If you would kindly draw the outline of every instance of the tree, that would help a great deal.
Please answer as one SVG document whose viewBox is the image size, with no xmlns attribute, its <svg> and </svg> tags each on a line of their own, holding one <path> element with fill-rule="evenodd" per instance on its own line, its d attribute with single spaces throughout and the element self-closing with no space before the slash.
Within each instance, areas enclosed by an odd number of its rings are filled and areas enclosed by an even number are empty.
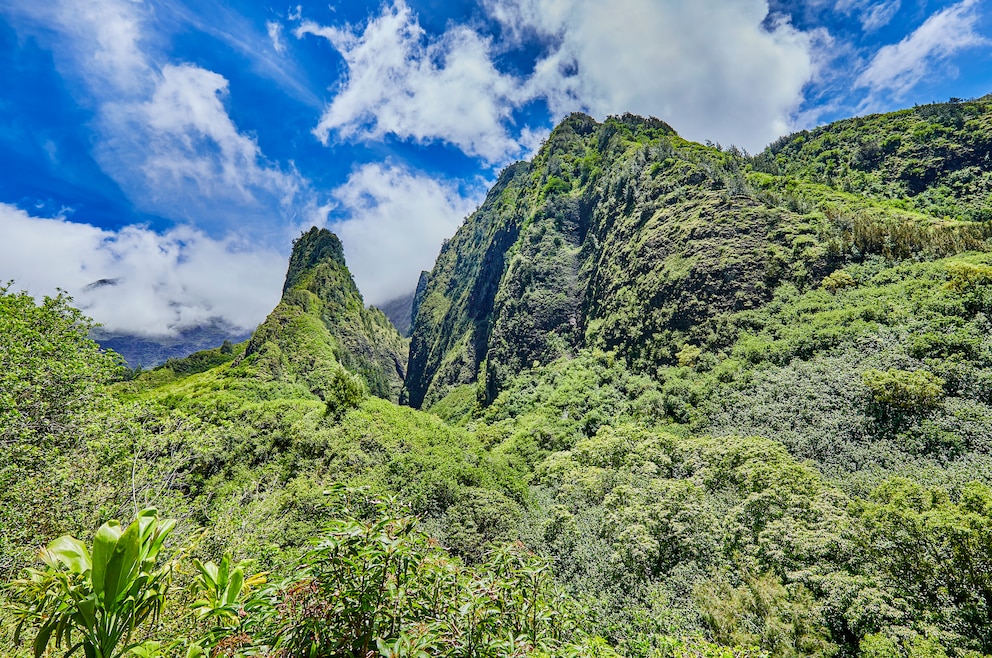
<svg viewBox="0 0 992 658">
<path fill-rule="evenodd" d="M 6 447 L 19 442 L 39 443 L 74 436 L 76 427 L 101 395 L 100 385 L 122 374 L 124 365 L 118 356 L 104 351 L 87 336 L 95 324 L 77 309 L 70 306 L 71 298 L 62 292 L 54 297 L 47 297 L 38 305 L 28 293 L 9 293 L 9 286 L 0 286 L 0 446 Z"/>
<path fill-rule="evenodd" d="M 895 592 L 910 605 L 913 619 L 926 619 L 949 634 L 963 638 L 968 649 L 977 649 L 985 653 L 992 653 L 992 488 L 974 481 L 965 486 L 958 501 L 954 501 L 942 490 L 925 488 L 909 480 L 894 478 L 877 489 L 861 511 L 862 531 L 860 538 L 874 564 Z"/>
<path fill-rule="evenodd" d="M 890 369 L 884 372 L 876 370 L 869 370 L 863 373 L 863 381 L 871 395 L 870 410 L 882 425 L 891 429 L 899 427 L 907 417 L 925 414 L 938 408 L 945 398 L 944 380 L 924 370 L 910 371 Z"/>
<path fill-rule="evenodd" d="M 61 292 L 38 303 L 26 292 L 14 293 L 0 284 L 0 528 L 0 581 L 7 581 L 32 559 L 37 535 L 51 537 L 73 531 L 74 512 L 86 502 L 77 496 L 62 495 L 67 487 L 63 464 L 75 468 L 85 461 L 85 438 L 100 421 L 98 412 L 113 405 L 104 385 L 124 373 L 119 356 L 103 351 L 88 335 L 94 324 L 78 310 L 70 306 L 71 298 Z"/>
</svg>

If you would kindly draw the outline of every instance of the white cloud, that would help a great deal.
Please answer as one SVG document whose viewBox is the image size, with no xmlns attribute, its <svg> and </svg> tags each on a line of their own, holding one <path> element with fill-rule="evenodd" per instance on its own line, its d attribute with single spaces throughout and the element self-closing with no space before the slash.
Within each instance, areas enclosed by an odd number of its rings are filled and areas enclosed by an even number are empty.
<svg viewBox="0 0 992 658">
<path fill-rule="evenodd" d="M 34 295 L 54 294 L 59 287 L 73 295 L 76 305 L 111 331 L 141 335 L 167 335 L 221 318 L 241 329 L 253 329 L 278 302 L 286 265 L 285 255 L 275 251 L 251 247 L 231 236 L 216 240 L 193 228 L 180 226 L 161 234 L 142 227 L 132 226 L 113 232 L 61 218 L 38 218 L 8 204 L 0 204 L 0 231 L 5 238 L 0 244 L 0 281 L 14 280 L 14 289 L 26 289 Z M 89 286 L 100 280 L 113 281 L 113 285 Z"/>
<path fill-rule="evenodd" d="M 890 91 L 897 100 L 907 93 L 929 74 L 934 66 L 962 50 L 988 44 L 976 31 L 976 25 L 980 17 L 977 10 L 978 0 L 964 0 L 957 4 L 932 15 L 916 30 L 897 44 L 885 46 L 877 52 L 865 70 L 861 72 L 855 81 L 855 88 L 868 88 L 872 95 Z"/>
<path fill-rule="evenodd" d="M 282 39 L 282 24 L 274 21 L 268 21 L 266 24 L 267 32 L 272 42 L 273 48 L 277 53 L 282 54 L 285 52 L 286 48 L 285 44 Z"/>
<path fill-rule="evenodd" d="M 175 228 L 159 233 L 136 226 L 109 233 L 81 222 L 98 218 L 78 217 L 79 223 L 56 219 L 33 218 L 2 206 L 5 242 L 0 249 L 0 276 L 15 277 L 37 293 L 51 292 L 57 284 L 72 292 L 86 311 L 115 331 L 161 335 L 220 317 L 241 328 L 252 328 L 277 302 L 289 243 L 316 202 L 315 193 L 291 164 L 284 167 L 266 160 L 254 136 L 238 128 L 226 108 L 229 84 L 223 76 L 192 64 L 168 63 L 155 12 L 166 8 L 129 0 L 56 0 L 52 2 L 17 2 L 9 9 L 19 28 L 51 47 L 58 68 L 80 102 L 93 109 L 94 157 L 103 170 L 118 184 L 136 208 L 177 222 Z M 117 285 L 86 289 L 86 285 L 100 279 L 117 279 Z"/>
<path fill-rule="evenodd" d="M 834 7 L 836 11 L 851 15 L 856 13 L 864 31 L 873 32 L 889 24 L 901 7 L 901 0 L 882 0 L 878 1 L 868 0 L 838 0 Z"/>
<path fill-rule="evenodd" d="M 305 20 L 295 31 L 296 36 L 316 35 L 328 39 L 343 57 L 347 68 L 347 77 L 326 109 L 313 133 L 326 144 L 332 131 L 342 138 L 379 139 L 388 134 L 420 142 L 440 140 L 453 144 L 469 155 L 477 155 L 493 163 L 519 151 L 519 146 L 508 134 L 505 123 L 522 100 L 519 81 L 498 71 L 492 62 L 490 41 L 468 27 L 454 25 L 437 38 L 429 38 L 404 0 L 397 0 L 358 32 L 323 26 Z"/>
<path fill-rule="evenodd" d="M 484 4 L 491 17 L 502 25 L 506 49 L 543 44 L 547 53 L 524 78 L 501 72 L 494 63 L 494 48 L 490 40 L 464 25 L 451 25 L 439 36 L 427 35 L 404 0 L 396 0 L 360 29 L 328 27 L 304 20 L 295 31 L 296 36 L 315 35 L 328 39 L 344 58 L 348 73 L 314 132 L 325 144 L 332 132 L 342 138 L 379 139 L 388 134 L 417 141 L 441 140 L 494 163 L 520 154 L 524 149 L 513 123 L 513 113 L 530 100 L 545 99 L 554 117 L 581 109 L 598 117 L 629 112 L 662 117 L 689 138 L 715 140 L 757 149 L 788 130 L 803 99 L 803 88 L 816 75 L 815 47 L 820 36 L 799 31 L 781 18 L 769 26 L 767 0 L 738 0 L 732 4 L 717 0 L 659 0 L 649 3 L 638 0 L 489 0 Z"/>
<path fill-rule="evenodd" d="M 222 104 L 228 87 L 228 81 L 218 74 L 192 65 L 165 65 L 150 100 L 129 104 L 107 105 L 107 120 L 115 125 L 115 136 L 106 142 L 103 157 L 106 169 L 116 172 L 118 179 L 132 186 L 140 205 L 167 216 L 177 208 L 176 200 L 187 200 L 184 212 L 200 207 L 199 217 L 214 212 L 234 211 L 239 222 L 244 221 L 246 211 L 270 216 L 274 206 L 289 206 L 304 182 L 293 172 L 286 173 L 263 162 L 261 151 L 254 139 L 240 132 Z"/>
<path fill-rule="evenodd" d="M 98 2 L 69 2 L 37 3 L 35 11 L 46 12 L 52 10 L 56 11 L 56 20 L 85 54 L 89 64 L 84 70 L 93 86 L 107 85 L 115 91 L 135 92 L 144 88 L 151 68 L 143 49 L 143 35 L 140 27 L 145 9 L 140 2 L 104 1 Z"/>
<path fill-rule="evenodd" d="M 415 287 L 421 271 L 431 269 L 443 240 L 451 236 L 465 217 L 477 207 L 479 199 L 464 199 L 455 187 L 444 184 L 430 177 L 390 164 L 368 164 L 354 171 L 345 183 L 332 193 L 338 204 L 331 212 L 346 219 L 331 222 L 329 228 L 341 238 L 349 267 L 367 303 L 380 304 L 410 292 Z"/>
<path fill-rule="evenodd" d="M 617 0 L 608 4 L 597 0 L 517 0 L 508 3 L 491 0 L 487 5 L 493 16 L 502 21 L 513 34 L 526 36 L 530 30 L 558 44 L 549 55 L 540 61 L 530 82 L 530 94 L 546 97 L 555 116 L 582 108 L 599 117 L 628 111 L 662 118 L 688 138 L 738 144 L 754 151 L 787 131 L 803 98 L 803 88 L 815 76 L 814 35 L 799 31 L 781 18 L 769 27 L 763 24 L 768 14 L 767 0 L 741 0 L 731 3 L 714 0 L 659 0 L 649 3 L 638 0 Z"/>
<path fill-rule="evenodd" d="M 901 7 L 901 2 L 898 0 L 894 0 L 890 2 L 882 2 L 868 7 L 860 14 L 863 30 L 870 32 L 875 31 L 889 24 Z"/>
<path fill-rule="evenodd" d="M 170 64 L 155 24 L 157 8 L 147 3 L 129 0 L 102 0 L 98 2 L 56 0 L 47 3 L 17 2 L 10 10 L 28 26 L 28 33 L 43 34 L 49 42 L 64 78 L 78 87 L 73 90 L 83 103 L 93 106 L 95 135 L 93 155 L 104 171 L 114 179 L 137 208 L 182 223 L 192 223 L 215 235 L 239 227 L 255 227 L 285 239 L 285 224 L 300 213 L 299 205 L 307 203 L 308 184 L 291 165 L 282 166 L 266 161 L 254 137 L 238 129 L 225 107 L 229 84 L 222 75 L 191 64 Z"/>
</svg>

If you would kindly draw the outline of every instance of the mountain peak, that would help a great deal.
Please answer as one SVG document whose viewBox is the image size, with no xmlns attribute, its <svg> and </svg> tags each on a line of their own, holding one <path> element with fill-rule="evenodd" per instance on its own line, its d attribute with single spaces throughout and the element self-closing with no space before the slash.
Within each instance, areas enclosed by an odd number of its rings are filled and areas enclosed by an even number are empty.
<svg viewBox="0 0 992 658">
<path fill-rule="evenodd" d="M 287 377 L 301 381 L 323 398 L 326 393 L 328 374 L 342 367 L 364 380 L 369 392 L 382 398 L 397 399 L 404 375 L 407 356 L 407 344 L 380 310 L 367 308 L 346 264 L 342 244 L 338 237 L 326 229 L 313 227 L 294 242 L 281 301 L 252 337 L 245 352 L 245 358 L 264 365 L 274 377 Z"/>
<path fill-rule="evenodd" d="M 966 101 L 841 121 L 784 139 L 752 159 L 739 152 L 683 140 L 665 121 L 628 114 L 609 117 L 599 124 L 584 114 L 570 114 L 556 127 L 532 161 L 506 169 L 485 200 L 444 246 L 416 307 L 403 400 L 414 406 L 430 407 L 465 385 L 475 386 L 477 399 L 490 404 L 518 374 L 589 349 L 616 353 L 634 370 L 647 373 L 693 361 L 686 356 L 708 339 L 715 354 L 726 346 L 716 340 L 726 316 L 765 306 L 779 288 L 813 289 L 834 270 L 870 259 L 934 258 L 985 247 L 992 210 L 987 162 L 992 155 L 988 126 L 992 104 Z"/>
<path fill-rule="evenodd" d="M 295 240 L 283 289 L 283 294 L 300 282 L 305 274 L 326 261 L 332 261 L 343 267 L 345 266 L 345 258 L 342 244 L 339 238 L 332 232 L 324 228 L 313 227 Z"/>
</svg>

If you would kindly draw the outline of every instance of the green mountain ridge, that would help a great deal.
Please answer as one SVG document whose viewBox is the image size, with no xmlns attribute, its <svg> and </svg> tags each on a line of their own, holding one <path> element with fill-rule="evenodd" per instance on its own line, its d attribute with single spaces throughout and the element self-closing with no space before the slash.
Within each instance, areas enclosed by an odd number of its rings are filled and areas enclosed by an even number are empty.
<svg viewBox="0 0 992 658">
<path fill-rule="evenodd" d="M 992 190 L 992 139 L 989 134 L 992 129 L 992 94 L 977 100 L 925 105 L 893 113 L 853 118 L 781 138 L 754 159 L 756 168 L 771 173 L 793 175 L 878 199 L 895 200 L 906 207 L 938 217 L 984 221 L 992 220 L 992 206 L 989 201 Z"/>
<path fill-rule="evenodd" d="M 250 338 L 243 358 L 249 363 L 263 367 L 275 378 L 288 374 L 305 380 L 310 388 L 322 398 L 329 394 L 326 390 L 335 376 L 334 371 L 338 364 L 362 379 L 372 394 L 387 399 L 398 400 L 407 360 L 407 343 L 380 310 L 366 307 L 346 265 L 341 240 L 325 229 L 313 228 L 295 241 L 280 303 Z"/>
<path fill-rule="evenodd" d="M 992 260 L 984 162 L 992 105 L 988 98 L 845 121 L 784 139 L 756 156 L 688 142 L 662 121 L 625 115 L 598 122 L 577 113 L 559 124 L 532 162 L 511 165 L 417 283 L 410 348 L 381 311 L 365 308 L 335 235 L 315 227 L 295 241 L 281 302 L 247 342 L 196 353 L 124 381 L 115 360 L 86 338 L 90 324 L 61 297 L 38 304 L 24 294 L 0 290 L 0 582 L 0 623 L 25 621 L 26 643 L 0 638 L 0 652 L 20 658 L 55 646 L 44 625 L 69 608 L 45 608 L 87 591 L 89 575 L 59 573 L 80 560 L 39 567 L 36 580 L 16 580 L 43 544 L 66 532 L 88 542 L 96 526 L 151 505 L 176 522 L 173 582 L 158 622 L 136 624 L 141 656 L 472 656 L 976 658 L 992 654 Z M 270 572 L 268 585 L 224 586 L 237 569 Z M 877 142 L 877 158 L 851 155 Z"/>
<path fill-rule="evenodd" d="M 414 326 L 404 400 L 415 406 L 432 406 L 456 386 L 479 382 L 479 400 L 490 403 L 511 378 L 526 369 L 588 347 L 617 351 L 638 371 L 673 364 L 684 347 L 707 341 L 724 315 L 764 305 L 783 281 L 807 288 L 838 268 L 878 254 L 889 258 L 932 257 L 983 248 L 992 230 L 989 223 L 963 220 L 984 216 L 991 194 L 985 186 L 961 200 L 970 210 L 958 220 L 924 214 L 880 196 L 860 196 L 827 185 L 832 179 L 810 175 L 796 163 L 776 165 L 788 175 L 765 174 L 773 154 L 790 163 L 781 144 L 753 159 L 684 141 L 664 122 L 625 115 L 599 124 L 584 115 L 572 115 L 555 129 L 533 163 L 519 163 L 505 170 L 485 201 L 446 244 L 430 277 Z M 962 125 L 982 135 L 992 105 L 978 101 L 950 105 L 957 114 L 977 117 Z M 826 137 L 810 140 L 803 157 L 816 160 L 815 148 L 826 149 L 851 130 L 847 121 L 819 130 Z M 968 159 L 947 160 L 945 170 L 955 163 L 970 172 L 973 163 L 989 156 L 983 141 L 976 137 Z M 872 119 L 877 133 L 900 133 L 906 112 Z M 901 167 L 916 166 L 925 149 L 907 139 Z M 914 126 L 940 126 L 942 113 L 917 108 Z M 934 179 L 933 190 L 943 189 L 943 178 Z M 802 135 L 785 144 L 805 143 Z"/>
</svg>

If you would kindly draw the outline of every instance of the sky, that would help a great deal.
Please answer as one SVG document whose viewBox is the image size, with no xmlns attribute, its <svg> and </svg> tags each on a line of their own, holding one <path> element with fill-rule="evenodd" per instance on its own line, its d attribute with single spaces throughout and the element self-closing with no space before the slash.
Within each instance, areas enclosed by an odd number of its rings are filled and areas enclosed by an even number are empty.
<svg viewBox="0 0 992 658">
<path fill-rule="evenodd" d="M 598 118 L 629 112 L 664 119 L 686 138 L 758 151 L 779 136 L 840 118 L 992 93 L 992 0 L 393 0 L 273 4 L 252 0 L 0 0 L 0 284 L 40 296 L 62 290 L 110 332 L 161 337 L 206 323 L 224 322 L 242 331 L 254 328 L 277 303 L 293 240 L 312 225 L 328 227 L 341 237 L 350 269 L 368 304 L 383 303 L 414 290 L 420 270 L 430 269 L 442 244 L 476 207 L 506 164 L 531 157 L 558 120 L 578 110 Z"/>
</svg>

